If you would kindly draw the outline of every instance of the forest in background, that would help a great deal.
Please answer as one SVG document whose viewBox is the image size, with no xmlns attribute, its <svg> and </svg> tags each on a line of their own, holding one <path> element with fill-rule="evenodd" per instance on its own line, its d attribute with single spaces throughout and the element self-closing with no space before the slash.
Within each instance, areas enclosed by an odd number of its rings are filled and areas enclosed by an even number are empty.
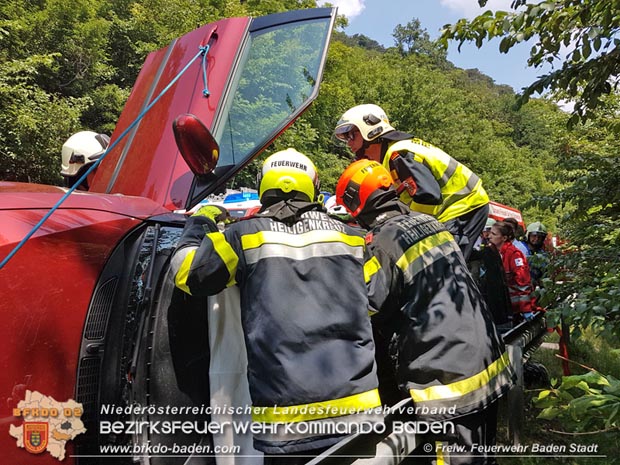
<svg viewBox="0 0 620 465">
<path fill-rule="evenodd" d="M 429 40 L 426 32 L 413 17 L 410 23 L 399 26 L 394 47 L 385 49 L 369 38 L 361 36 L 349 37 L 342 32 L 343 18 L 332 42 L 319 97 L 309 111 L 272 148 L 294 146 L 314 159 L 321 171 L 322 185 L 331 190 L 350 156 L 345 148 L 336 145 L 332 136 L 334 124 L 346 109 L 359 103 L 377 103 L 385 109 L 393 125 L 442 148 L 479 174 L 493 199 L 523 209 L 529 221 L 541 219 L 552 229 L 556 230 L 556 215 L 539 210 L 531 201 L 534 195 L 548 195 L 558 187 L 553 175 L 567 116 L 552 102 L 537 99 L 518 111 L 514 108 L 515 95 L 511 87 L 494 85 L 493 80 L 477 71 L 455 68 L 445 57 L 440 45 Z M 283 0 L 246 2 L 194 0 L 168 2 L 159 0 L 121 1 L 52 0 L 26 2 L 8 1 L 1 7 L 0 42 L 0 178 L 7 180 L 60 184 L 60 149 L 65 140 L 76 131 L 87 129 L 111 134 L 142 63 L 149 52 L 165 46 L 173 39 L 205 23 L 224 17 L 262 14 L 314 6 L 314 2 Z M 238 185 L 254 183 L 255 164 L 236 180 Z"/>
<path fill-rule="evenodd" d="M 545 98 L 534 98 L 518 107 L 518 95 L 508 86 L 498 85 L 477 70 L 463 70 L 448 62 L 442 43 L 432 41 L 416 17 L 394 27 L 394 46 L 385 48 L 367 36 L 346 36 L 344 18 L 340 18 L 332 40 L 319 97 L 305 114 L 271 146 L 269 152 L 292 146 L 309 155 L 318 165 L 324 189 L 331 190 L 351 155 L 332 138 L 333 127 L 344 110 L 361 103 L 377 103 L 385 109 L 393 125 L 438 146 L 479 174 L 492 199 L 522 209 L 526 222 L 541 221 L 568 244 L 554 258 L 554 270 L 540 299 L 548 306 L 550 321 L 558 322 L 561 316 L 572 326 L 576 338 L 588 326 L 617 345 L 620 328 L 620 172 L 617 168 L 620 150 L 620 100 L 614 91 L 607 92 L 598 105 L 578 124 L 567 125 L 570 117 L 553 102 L 565 96 L 560 88 Z M 60 152 L 62 144 L 73 133 L 86 129 L 111 134 L 146 55 L 198 26 L 225 17 L 265 14 L 317 6 L 314 0 L 33 0 L 3 0 L 0 4 L 0 180 L 60 184 Z M 615 2 L 584 2 L 575 16 L 587 26 L 595 48 L 594 32 L 610 24 L 609 35 L 616 34 L 620 16 Z M 495 36 L 529 24 L 526 18 L 501 16 L 495 24 L 488 15 L 464 30 L 462 37 L 480 37 L 480 28 L 495 28 Z M 620 391 L 606 418 L 607 427 L 620 427 Z M 576 0 L 545 1 L 549 13 L 562 13 L 564 7 L 578 8 Z M 256 160 L 235 181 L 237 186 L 254 184 Z M 603 18 L 590 17 L 589 5 L 608 5 Z M 588 55 L 582 46 L 576 65 L 587 63 Z M 562 27 L 547 34 L 561 41 Z M 532 23 L 528 35 L 545 26 Z M 573 81 L 566 81 L 568 92 Z"/>
</svg>

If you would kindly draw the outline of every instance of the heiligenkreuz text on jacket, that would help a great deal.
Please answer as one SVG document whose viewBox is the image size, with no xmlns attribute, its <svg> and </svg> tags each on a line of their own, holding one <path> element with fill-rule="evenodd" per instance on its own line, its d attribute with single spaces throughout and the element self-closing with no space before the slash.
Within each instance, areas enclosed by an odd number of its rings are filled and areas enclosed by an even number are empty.
<svg viewBox="0 0 620 465">
<path fill-rule="evenodd" d="M 456 417 L 477 411 L 487 406 L 509 390 L 513 382 L 514 374 L 506 351 L 460 251 L 452 236 L 443 225 L 430 216 L 414 212 L 390 217 L 374 227 L 368 237 L 376 265 L 370 280 L 370 303 L 379 313 L 381 324 L 391 324 L 396 336 L 398 357 L 397 378 L 401 388 L 408 391 L 417 406 L 438 412 L 431 415 L 432 419 Z"/>
<path fill-rule="evenodd" d="M 380 407 L 364 272 L 367 250 L 359 232 L 329 217 L 319 204 L 289 201 L 277 203 L 255 217 L 232 224 L 223 233 L 214 230 L 206 218 L 191 217 L 173 259 L 176 270 L 176 286 L 193 295 L 214 295 L 226 287 L 236 285 L 240 287 L 242 321 L 248 358 L 248 375 L 251 398 L 255 408 L 254 421 L 270 424 L 326 421 L 336 418 L 340 421 L 356 421 L 357 416 L 348 413 Z M 286 453 L 331 445 L 340 438 L 284 434 L 254 435 L 256 448 L 268 453 Z M 281 211 L 294 210 L 300 206 L 294 221 L 279 221 Z"/>
</svg>

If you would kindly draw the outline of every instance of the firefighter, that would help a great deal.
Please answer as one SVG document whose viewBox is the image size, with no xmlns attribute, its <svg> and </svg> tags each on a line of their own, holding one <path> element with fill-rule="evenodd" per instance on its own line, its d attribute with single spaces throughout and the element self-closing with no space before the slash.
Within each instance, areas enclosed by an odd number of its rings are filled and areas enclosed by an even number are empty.
<svg viewBox="0 0 620 465">
<path fill-rule="evenodd" d="M 427 460 L 415 463 L 431 463 L 432 459 L 445 464 L 492 463 L 493 458 L 472 448 L 473 444 L 494 445 L 497 417 L 497 399 L 510 389 L 514 377 L 506 351 L 464 260 L 459 247 L 443 224 L 430 215 L 412 211 L 399 201 L 389 172 L 375 160 L 357 160 L 346 169 L 337 183 L 336 194 L 339 202 L 369 231 L 366 240 L 374 257 L 367 267 L 371 308 L 378 312 L 372 316 L 373 324 L 380 327 L 384 335 L 394 334 L 391 351 L 396 357 L 396 378 L 400 389 L 413 398 L 416 416 L 414 420 L 451 422 L 455 429 L 442 434 L 425 436 L 412 455 L 425 454 L 430 446 L 433 450 Z M 448 458 L 448 444 L 465 446 L 465 456 Z"/>
<path fill-rule="evenodd" d="M 529 266 L 526 258 L 522 252 L 514 246 L 512 242 L 514 238 L 514 230 L 512 226 L 504 222 L 500 221 L 495 223 L 491 228 L 490 237 L 490 242 L 499 252 L 502 258 L 511 304 L 513 315 L 513 325 L 520 323 L 524 319 L 528 320 L 533 316 L 534 304 Z"/>
<path fill-rule="evenodd" d="M 229 286 L 239 285 L 241 301 L 241 315 L 248 359 L 248 379 L 253 408 L 252 420 L 266 427 L 254 433 L 254 448 L 276 457 L 266 458 L 266 463 L 304 464 L 309 458 L 287 457 L 283 454 L 314 455 L 338 441 L 344 433 L 331 431 L 328 424 L 353 425 L 367 417 L 356 412 L 380 407 L 371 325 L 368 316 L 368 302 L 364 274 L 364 265 L 367 253 L 363 237 L 352 228 L 328 216 L 320 203 L 316 203 L 319 185 L 315 165 L 305 156 L 292 148 L 275 153 L 266 159 L 259 174 L 259 192 L 262 208 L 255 216 L 229 225 L 223 233 L 218 231 L 214 223 L 199 211 L 189 219 L 172 260 L 176 286 L 192 295 L 214 295 Z M 339 284 L 339 292 L 333 293 L 334 282 Z M 312 433 L 324 427 L 325 433 Z M 294 428 L 286 433 L 286 424 Z"/>
<path fill-rule="evenodd" d="M 542 279 L 546 274 L 549 263 L 549 254 L 544 248 L 548 233 L 546 227 L 540 222 L 533 222 L 526 227 L 526 240 L 527 252 L 526 256 L 530 270 L 531 281 L 534 287 L 542 287 Z"/>
<path fill-rule="evenodd" d="M 366 158 L 382 163 L 384 167 L 390 171 L 401 200 L 413 210 L 435 216 L 453 234 L 467 261 L 485 225 L 489 212 L 489 198 L 483 187 L 480 178 L 468 168 L 438 148 L 409 134 L 395 130 L 390 124 L 385 112 L 379 106 L 372 104 L 363 104 L 351 108 L 342 115 L 335 128 L 335 136 L 346 143 L 357 159 Z"/>
<path fill-rule="evenodd" d="M 63 144 L 61 152 L 61 174 L 64 179 L 66 187 L 72 187 L 95 161 L 105 153 L 110 141 L 110 137 L 105 134 L 101 134 L 91 131 L 81 131 L 74 134 Z M 87 178 L 76 188 L 80 190 L 89 190 L 89 178 Z M 92 179 L 92 174 L 88 176 Z"/>
</svg>

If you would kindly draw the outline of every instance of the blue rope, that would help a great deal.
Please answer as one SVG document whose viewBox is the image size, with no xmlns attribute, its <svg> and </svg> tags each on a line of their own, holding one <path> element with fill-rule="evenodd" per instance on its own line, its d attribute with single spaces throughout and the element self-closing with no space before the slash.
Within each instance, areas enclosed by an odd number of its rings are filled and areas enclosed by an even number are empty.
<svg viewBox="0 0 620 465">
<path fill-rule="evenodd" d="M 44 223 L 60 206 L 101 162 L 107 155 L 137 124 L 144 116 L 159 100 L 178 80 L 198 57 L 202 55 L 206 57 L 209 47 L 201 47 L 199 51 L 188 63 L 170 82 L 161 92 L 136 118 L 106 150 L 101 157 L 97 159 L 75 183 L 56 203 L 41 219 L 31 230 L 13 249 L 0 263 L 1 270 L 9 261 L 13 257 Z M 206 90 L 202 93 L 207 92 L 206 96 L 208 96 L 208 91 Z M 204 63 L 207 58 L 203 58 Z M 206 78 L 206 70 L 205 72 L 205 80 Z"/>
<path fill-rule="evenodd" d="M 203 47 L 200 49 L 204 51 L 202 60 L 203 82 L 204 86 L 203 93 L 203 97 L 208 97 L 210 94 L 207 84 L 207 54 L 210 47 L 211 46 L 207 45 Z"/>
</svg>

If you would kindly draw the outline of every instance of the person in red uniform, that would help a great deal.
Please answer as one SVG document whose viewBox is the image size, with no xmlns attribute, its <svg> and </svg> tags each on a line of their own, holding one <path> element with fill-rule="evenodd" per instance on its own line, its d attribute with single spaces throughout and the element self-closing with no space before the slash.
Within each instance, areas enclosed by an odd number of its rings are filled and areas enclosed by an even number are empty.
<svg viewBox="0 0 620 465">
<path fill-rule="evenodd" d="M 513 324 L 519 323 L 524 319 L 529 319 L 533 316 L 532 312 L 534 309 L 532 298 L 532 286 L 529 268 L 527 260 L 523 253 L 512 243 L 514 236 L 514 229 L 507 223 L 501 221 L 495 223 L 491 228 L 489 239 L 490 243 L 498 250 L 501 255 L 507 282 L 513 314 Z"/>
</svg>

